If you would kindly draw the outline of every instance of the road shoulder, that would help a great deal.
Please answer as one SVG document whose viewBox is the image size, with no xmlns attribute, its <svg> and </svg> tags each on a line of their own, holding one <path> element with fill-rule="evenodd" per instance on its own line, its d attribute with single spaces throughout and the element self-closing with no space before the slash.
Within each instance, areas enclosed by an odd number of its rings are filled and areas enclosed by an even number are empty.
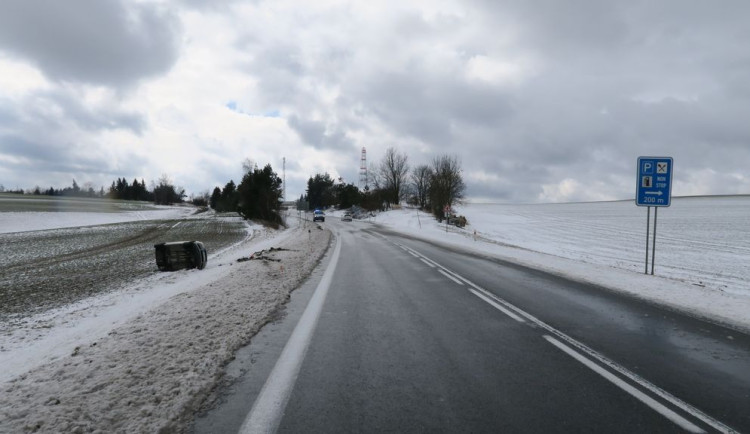
<svg viewBox="0 0 750 434">
<path fill-rule="evenodd" d="M 17 432 L 27 430 L 46 432 L 109 430 L 128 432 L 158 432 L 165 430 L 181 431 L 190 420 L 193 413 L 216 386 L 235 351 L 253 336 L 289 298 L 289 294 L 302 283 L 318 263 L 330 244 L 331 232 L 317 225 L 294 228 L 277 246 L 272 239 L 260 244 L 281 249 L 266 253 L 266 259 L 237 262 L 234 258 L 245 251 L 234 251 L 221 266 L 230 268 L 219 279 L 205 282 L 193 290 L 181 293 L 110 331 L 105 337 L 89 342 L 84 338 L 65 356 L 25 373 L 2 386 L 0 431 Z"/>
</svg>

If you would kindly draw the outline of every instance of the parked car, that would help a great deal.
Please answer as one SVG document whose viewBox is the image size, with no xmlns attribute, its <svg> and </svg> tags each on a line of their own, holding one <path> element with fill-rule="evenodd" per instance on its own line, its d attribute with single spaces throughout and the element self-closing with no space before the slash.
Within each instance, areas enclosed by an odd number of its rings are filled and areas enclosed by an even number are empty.
<svg viewBox="0 0 750 434">
<path fill-rule="evenodd" d="M 323 211 L 319 210 L 315 210 L 313 216 L 313 220 L 314 222 L 319 221 L 324 222 L 325 220 L 325 215 Z"/>
<path fill-rule="evenodd" d="M 202 242 L 198 241 L 179 241 L 177 242 L 167 242 L 154 245 L 155 249 L 155 255 L 158 268 L 161 271 L 173 271 L 183 269 L 190 269 L 194 268 L 201 269 L 205 268 L 207 261 L 207 252 Z"/>
<path fill-rule="evenodd" d="M 347 221 L 351 222 L 352 221 L 352 217 L 351 213 L 347 212 L 343 214 L 342 221 Z"/>
</svg>

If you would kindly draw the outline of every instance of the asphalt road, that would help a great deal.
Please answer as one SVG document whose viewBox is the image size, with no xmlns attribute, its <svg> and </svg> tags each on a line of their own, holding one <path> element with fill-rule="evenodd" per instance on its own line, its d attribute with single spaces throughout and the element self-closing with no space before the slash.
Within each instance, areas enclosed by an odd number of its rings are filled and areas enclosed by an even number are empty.
<svg viewBox="0 0 750 434">
<path fill-rule="evenodd" d="M 325 224 L 337 233 L 339 245 L 307 285 L 295 293 L 285 318 L 265 328 L 230 367 L 232 383 L 223 392 L 220 406 L 196 419 L 194 432 L 274 431 L 285 432 L 629 432 L 750 432 L 750 336 L 587 285 L 477 255 L 405 237 L 358 222 L 346 223 L 330 218 Z"/>
</svg>

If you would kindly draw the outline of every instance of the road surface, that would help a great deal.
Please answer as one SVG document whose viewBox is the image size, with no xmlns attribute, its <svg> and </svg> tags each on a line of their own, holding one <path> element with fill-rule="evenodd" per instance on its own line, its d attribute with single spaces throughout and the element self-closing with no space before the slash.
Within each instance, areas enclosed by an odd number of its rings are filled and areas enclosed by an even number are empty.
<svg viewBox="0 0 750 434">
<path fill-rule="evenodd" d="M 228 377 L 236 381 L 223 392 L 222 405 L 196 419 L 194 432 L 541 432 L 750 432 L 750 338 L 744 334 L 603 290 L 504 262 L 399 235 L 361 222 L 344 223 L 330 217 L 325 224 L 337 234 L 337 245 L 316 275 L 293 298 L 285 318 L 265 328 L 239 356 Z"/>
</svg>

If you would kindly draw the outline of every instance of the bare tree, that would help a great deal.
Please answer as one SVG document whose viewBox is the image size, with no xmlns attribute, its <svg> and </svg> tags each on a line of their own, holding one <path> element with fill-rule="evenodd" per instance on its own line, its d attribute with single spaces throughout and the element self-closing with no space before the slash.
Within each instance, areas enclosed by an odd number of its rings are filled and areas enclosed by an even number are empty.
<svg viewBox="0 0 750 434">
<path fill-rule="evenodd" d="M 383 183 L 378 169 L 375 164 L 372 162 L 368 165 L 366 186 L 370 191 L 374 191 L 382 189 Z"/>
<path fill-rule="evenodd" d="M 249 158 L 245 158 L 242 163 L 243 172 L 246 174 L 251 173 L 258 168 L 256 163 L 251 159 Z"/>
<path fill-rule="evenodd" d="M 431 166 L 426 165 L 419 165 L 413 169 L 411 176 L 412 182 L 414 187 L 414 191 L 416 195 L 417 203 L 420 209 L 425 209 L 428 203 L 431 179 L 433 174 Z"/>
<path fill-rule="evenodd" d="M 460 163 L 456 156 L 443 155 L 434 158 L 432 165 L 432 175 L 430 189 L 430 203 L 433 213 L 440 221 L 445 217 L 444 208 L 452 206 L 463 198 L 466 187 L 462 179 Z"/>
<path fill-rule="evenodd" d="M 379 172 L 383 182 L 383 188 L 386 194 L 386 199 L 393 204 L 398 204 L 403 195 L 403 188 L 407 183 L 409 168 L 407 155 L 400 153 L 391 147 L 386 150 L 386 153 L 381 162 Z"/>
</svg>

